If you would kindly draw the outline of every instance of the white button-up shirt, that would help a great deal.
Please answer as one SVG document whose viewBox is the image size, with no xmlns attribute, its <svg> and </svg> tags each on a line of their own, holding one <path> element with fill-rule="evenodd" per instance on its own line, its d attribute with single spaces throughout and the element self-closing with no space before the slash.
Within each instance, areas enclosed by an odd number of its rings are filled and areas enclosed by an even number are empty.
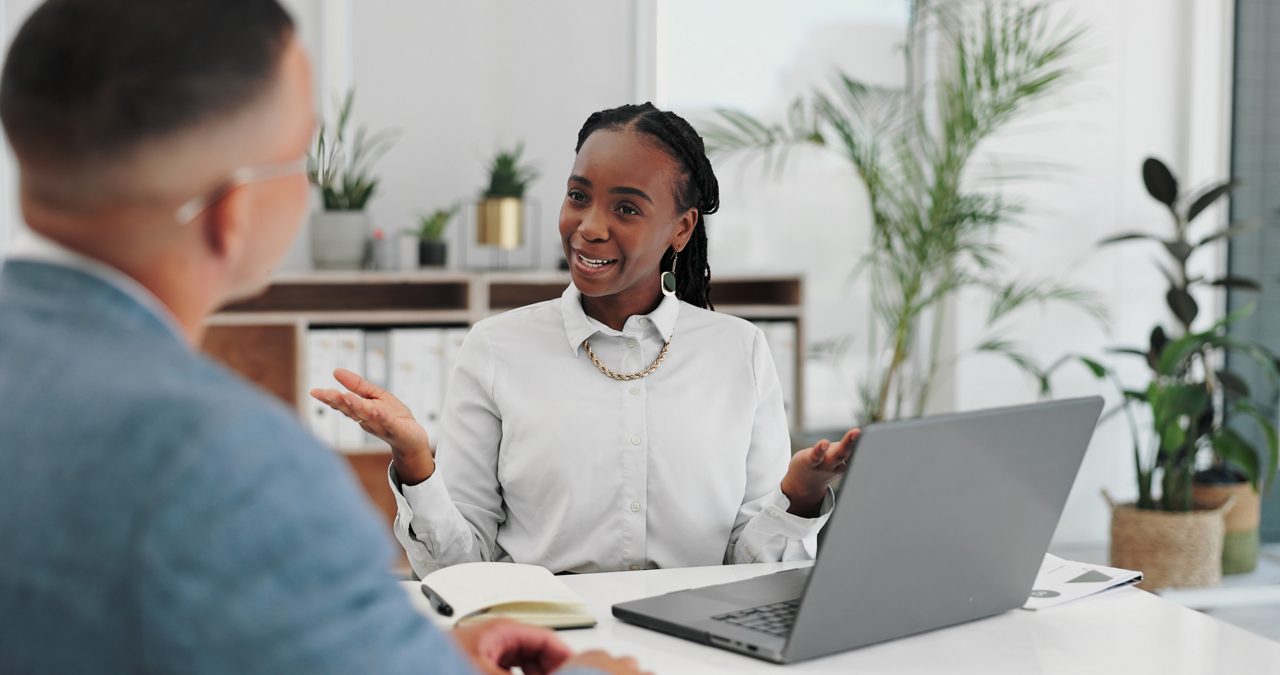
<svg viewBox="0 0 1280 675">
<path fill-rule="evenodd" d="M 809 520 L 787 513 L 789 503 L 778 486 L 788 467 L 790 444 L 779 381 L 762 331 L 745 320 L 665 298 L 650 315 L 630 317 L 619 332 L 585 315 L 578 290 L 571 285 L 559 299 L 532 305 L 478 322 L 462 344 L 446 400 L 438 440 L 435 474 L 419 485 L 403 486 L 389 473 L 398 508 L 394 531 L 420 576 L 443 566 L 469 561 L 505 560 L 542 565 L 554 571 L 595 572 L 813 558 L 817 535 L 833 507 L 829 492 L 820 516 Z M 582 346 L 586 339 L 604 364 L 619 374 L 643 370 L 656 358 L 665 340 L 672 340 L 665 362 L 646 378 L 622 382 L 607 377 L 592 364 Z"/>
</svg>

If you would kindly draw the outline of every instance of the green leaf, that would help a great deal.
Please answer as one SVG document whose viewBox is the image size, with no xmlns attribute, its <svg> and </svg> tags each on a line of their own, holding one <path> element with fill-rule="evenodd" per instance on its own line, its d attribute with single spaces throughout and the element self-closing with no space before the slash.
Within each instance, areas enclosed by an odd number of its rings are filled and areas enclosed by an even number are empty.
<svg viewBox="0 0 1280 675">
<path fill-rule="evenodd" d="M 1254 447 L 1230 428 L 1223 428 L 1213 435 L 1210 439 L 1215 455 L 1239 470 L 1253 484 L 1255 491 L 1260 488 L 1261 473 L 1258 453 Z"/>
<path fill-rule="evenodd" d="M 1258 220 L 1251 220 L 1251 221 L 1231 226 L 1225 229 L 1213 233 L 1207 236 L 1196 245 L 1197 248 L 1217 240 L 1225 238 L 1230 239 L 1245 233 L 1258 229 L 1262 222 Z"/>
<path fill-rule="evenodd" d="M 977 351 L 982 352 L 994 353 L 1002 355 L 1020 369 L 1035 378 L 1040 385 L 1042 395 L 1048 388 L 1047 378 L 1043 369 L 1030 357 L 1018 350 L 1014 344 L 1006 340 L 1000 339 L 990 339 L 978 346 Z"/>
<path fill-rule="evenodd" d="M 1178 192 L 1178 183 L 1172 173 L 1164 163 L 1157 159 L 1148 157 L 1143 163 L 1142 172 L 1144 183 L 1148 192 L 1153 198 L 1171 208 L 1177 200 Z"/>
<path fill-rule="evenodd" d="M 1158 363 L 1166 348 L 1169 343 L 1169 339 L 1161 326 L 1156 326 L 1152 331 L 1149 338 L 1150 348 L 1148 354 L 1148 362 L 1153 370 L 1158 370 Z"/>
<path fill-rule="evenodd" d="M 1160 238 L 1154 235 L 1137 232 L 1130 232 L 1105 238 L 1099 242 L 1098 246 L 1105 246 L 1116 243 L 1135 240 L 1149 240 L 1160 241 Z"/>
<path fill-rule="evenodd" d="M 1247 384 L 1243 379 L 1231 372 L 1226 370 L 1218 370 L 1216 373 L 1218 379 L 1225 391 L 1234 396 L 1242 397 L 1246 398 L 1250 396 L 1250 390 Z"/>
<path fill-rule="evenodd" d="M 1107 370 L 1101 363 L 1087 357 L 1079 357 L 1079 360 L 1099 379 L 1104 379 L 1107 374 Z"/>
<path fill-rule="evenodd" d="M 1195 198 L 1187 211 L 1186 218 L 1186 222 L 1190 223 L 1202 212 L 1220 198 L 1234 190 L 1238 185 L 1237 181 L 1232 180 L 1212 187 L 1204 191 Z"/>
<path fill-rule="evenodd" d="M 1194 249 L 1191 245 L 1183 241 L 1173 240 L 1162 242 L 1167 251 L 1177 260 L 1184 263 L 1190 256 Z"/>
<path fill-rule="evenodd" d="M 1269 462 L 1260 474 L 1263 491 L 1269 490 L 1275 481 L 1278 467 L 1280 469 L 1280 442 L 1275 425 L 1271 421 L 1270 416 L 1259 409 L 1251 400 L 1242 398 L 1235 401 L 1231 404 L 1231 409 L 1242 413 L 1252 418 L 1262 431 L 1267 442 L 1267 446 Z"/>
<path fill-rule="evenodd" d="M 1168 291 L 1166 297 L 1168 305 L 1174 314 L 1183 324 L 1188 325 L 1194 322 L 1199 310 L 1198 305 L 1192 296 L 1186 291 L 1180 288 L 1173 288 Z"/>
<path fill-rule="evenodd" d="M 1249 278 L 1236 276 L 1229 276 L 1217 279 L 1208 283 L 1214 286 L 1260 292 L 1262 289 L 1260 284 L 1255 280 Z"/>
<path fill-rule="evenodd" d="M 1179 457 L 1187 451 L 1189 443 L 1196 440 L 1188 435 L 1187 420 L 1198 420 L 1206 409 L 1211 409 L 1212 399 L 1204 388 L 1197 384 L 1161 384 L 1155 382 L 1148 388 L 1149 403 L 1153 414 L 1155 428 L 1160 437 L 1161 449 L 1171 457 Z"/>
</svg>

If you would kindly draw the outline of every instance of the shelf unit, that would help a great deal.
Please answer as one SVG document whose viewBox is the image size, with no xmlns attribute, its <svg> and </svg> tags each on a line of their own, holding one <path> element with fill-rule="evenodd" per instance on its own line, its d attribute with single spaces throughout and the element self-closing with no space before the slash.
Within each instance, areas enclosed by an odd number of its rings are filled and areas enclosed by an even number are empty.
<svg viewBox="0 0 1280 675">
<path fill-rule="evenodd" d="M 306 340 L 309 329 L 324 327 L 376 328 L 382 327 L 469 326 L 488 316 L 525 305 L 559 297 L 571 280 L 567 272 L 475 272 L 426 271 L 403 273 L 371 272 L 329 272 L 278 276 L 261 296 L 226 307 L 210 318 L 202 349 L 303 414 L 306 403 Z M 712 295 L 718 311 L 755 321 L 782 321 L 796 324 L 794 419 L 803 419 L 803 366 L 800 345 L 804 344 L 802 309 L 803 285 L 799 276 L 771 275 L 739 275 L 713 278 Z M 386 468 L 391 456 L 386 447 L 342 451 L 369 496 L 390 521 L 395 512 L 395 501 L 386 486 Z"/>
</svg>

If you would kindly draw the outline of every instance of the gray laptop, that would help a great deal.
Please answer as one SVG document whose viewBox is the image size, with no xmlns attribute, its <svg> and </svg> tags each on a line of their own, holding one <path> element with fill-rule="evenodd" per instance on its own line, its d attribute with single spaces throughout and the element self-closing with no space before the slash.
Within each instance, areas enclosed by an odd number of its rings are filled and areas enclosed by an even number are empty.
<svg viewBox="0 0 1280 675">
<path fill-rule="evenodd" d="M 817 657 L 1001 613 L 1024 605 L 1102 410 L 1102 398 L 1092 397 L 871 425 L 865 429 L 843 481 L 814 566 L 721 585 L 694 589 L 613 605 L 613 615 L 624 621 L 781 664 Z"/>
</svg>

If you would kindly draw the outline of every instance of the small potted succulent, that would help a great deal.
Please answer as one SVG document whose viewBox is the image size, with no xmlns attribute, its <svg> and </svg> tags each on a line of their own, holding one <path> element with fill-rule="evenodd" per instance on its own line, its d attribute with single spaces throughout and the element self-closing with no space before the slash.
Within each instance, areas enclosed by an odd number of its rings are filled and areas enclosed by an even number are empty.
<svg viewBox="0 0 1280 675">
<path fill-rule="evenodd" d="M 446 228 L 459 211 L 460 205 L 455 205 L 447 209 L 437 209 L 429 213 L 420 215 L 418 229 L 414 231 L 418 240 L 418 262 L 421 267 L 444 267 L 447 260 L 447 244 L 443 237 Z"/>
<path fill-rule="evenodd" d="M 476 241 L 479 244 L 513 251 L 523 244 L 523 198 L 528 185 L 538 177 L 538 172 L 530 166 L 520 163 L 524 144 L 518 144 L 514 149 L 499 151 L 489 165 L 489 184 L 477 206 L 476 222 L 477 226 Z"/>
<path fill-rule="evenodd" d="M 319 189 L 324 208 L 313 215 L 311 221 L 312 262 L 317 269 L 359 269 L 366 258 L 372 228 L 365 208 L 376 191 L 380 180 L 372 175 L 372 165 L 390 148 L 395 136 L 387 131 L 371 134 L 363 127 L 358 128 L 352 137 L 348 132 L 354 100 L 354 90 L 350 90 L 341 101 L 335 125 L 322 124 L 308 158 L 308 173 L 311 183 Z"/>
</svg>

